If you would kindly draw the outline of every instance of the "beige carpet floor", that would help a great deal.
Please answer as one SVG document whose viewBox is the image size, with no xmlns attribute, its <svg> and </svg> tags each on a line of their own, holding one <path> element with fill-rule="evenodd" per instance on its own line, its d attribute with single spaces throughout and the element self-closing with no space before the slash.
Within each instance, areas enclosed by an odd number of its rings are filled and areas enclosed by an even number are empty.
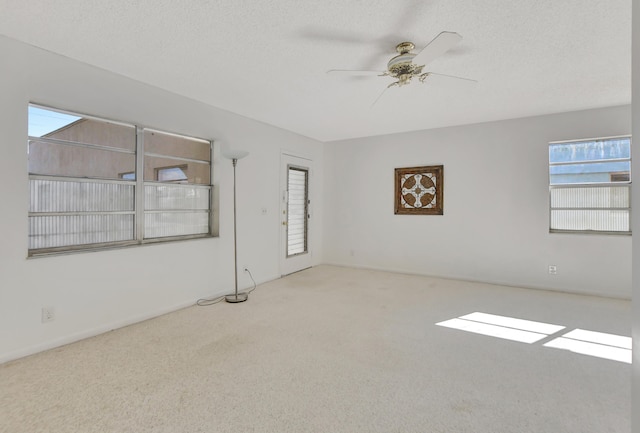
<svg viewBox="0 0 640 433">
<path fill-rule="evenodd" d="M 486 313 L 620 335 L 630 336 L 630 301 L 618 300 L 327 266 L 320 266 L 259 286 L 246 303 L 193 307 L 0 366 L 0 431 L 13 433 L 58 432 L 186 432 L 336 432 L 601 433 L 630 431 L 630 364 L 543 346 L 546 341 L 529 344 L 434 325 L 440 322 L 474 312 Z"/>
</svg>

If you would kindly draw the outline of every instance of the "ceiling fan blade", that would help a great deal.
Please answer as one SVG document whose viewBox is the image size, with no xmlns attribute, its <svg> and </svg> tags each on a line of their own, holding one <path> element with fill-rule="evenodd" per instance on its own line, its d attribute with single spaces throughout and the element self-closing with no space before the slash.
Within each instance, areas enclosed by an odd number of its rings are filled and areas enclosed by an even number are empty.
<svg viewBox="0 0 640 433">
<path fill-rule="evenodd" d="M 420 65 L 426 65 L 450 49 L 462 40 L 462 36 L 454 32 L 443 31 L 437 36 L 413 58 L 413 63 Z"/>
<path fill-rule="evenodd" d="M 387 86 L 379 95 L 374 101 L 371 105 L 370 108 L 373 108 L 376 104 L 382 97 L 389 88 L 391 86 Z"/>
<path fill-rule="evenodd" d="M 477 83 L 478 81 L 477 80 L 468 78 L 450 75 L 437 73 L 429 72 L 427 72 L 427 76 L 424 80 L 429 81 L 430 77 L 443 77 L 447 79 L 451 79 L 462 80 L 472 83 Z"/>
<path fill-rule="evenodd" d="M 297 36 L 307 39 L 321 41 L 355 44 L 371 44 L 371 39 L 365 36 L 350 32 L 343 32 L 318 26 L 307 26 L 297 32 Z"/>
<path fill-rule="evenodd" d="M 431 2 L 422 0 L 411 0 L 401 7 L 402 11 L 398 15 L 390 29 L 401 29 L 405 30 L 420 27 L 420 23 L 424 21 L 428 9 L 432 9 L 434 5 L 428 5 L 435 2 Z M 395 44 L 407 37 L 407 33 L 404 33 L 404 38 L 402 37 L 394 39 Z"/>
<path fill-rule="evenodd" d="M 355 76 L 379 76 L 384 74 L 384 72 L 379 71 L 357 70 L 347 70 L 333 69 L 327 71 L 327 74 L 337 74 Z"/>
</svg>

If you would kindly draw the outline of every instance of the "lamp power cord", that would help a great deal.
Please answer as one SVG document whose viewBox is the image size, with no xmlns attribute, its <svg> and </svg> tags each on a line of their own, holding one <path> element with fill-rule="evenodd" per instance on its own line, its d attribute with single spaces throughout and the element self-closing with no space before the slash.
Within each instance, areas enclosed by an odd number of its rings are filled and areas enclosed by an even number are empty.
<svg viewBox="0 0 640 433">
<path fill-rule="evenodd" d="M 201 298 L 196 301 L 196 305 L 201 306 L 208 306 L 216 304 L 222 301 L 227 295 L 223 295 L 213 298 Z M 238 293 L 244 293 L 249 294 L 255 290 L 257 286 L 251 272 L 247 267 L 243 270 L 248 273 L 251 279 L 253 284 L 252 288 L 248 290 L 243 292 Z"/>
</svg>

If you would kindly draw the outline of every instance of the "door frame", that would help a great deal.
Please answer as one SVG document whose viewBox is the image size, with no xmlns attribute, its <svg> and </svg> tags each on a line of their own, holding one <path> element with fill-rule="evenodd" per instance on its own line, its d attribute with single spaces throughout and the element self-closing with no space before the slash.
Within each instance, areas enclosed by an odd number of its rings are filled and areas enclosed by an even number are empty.
<svg viewBox="0 0 640 433">
<path fill-rule="evenodd" d="M 308 155 L 282 149 L 280 154 L 279 213 L 278 223 L 280 228 L 278 251 L 280 273 L 281 277 L 311 267 L 313 255 L 311 235 L 313 223 L 314 194 L 313 175 L 313 159 Z M 308 194 L 307 198 L 309 201 L 307 213 L 307 252 L 302 254 L 295 255 L 291 257 L 287 257 L 287 227 L 283 224 L 287 219 L 287 198 L 286 193 L 288 185 L 288 166 L 300 167 L 308 170 L 307 181 Z M 294 163 L 289 160 L 293 159 L 299 160 Z"/>
</svg>

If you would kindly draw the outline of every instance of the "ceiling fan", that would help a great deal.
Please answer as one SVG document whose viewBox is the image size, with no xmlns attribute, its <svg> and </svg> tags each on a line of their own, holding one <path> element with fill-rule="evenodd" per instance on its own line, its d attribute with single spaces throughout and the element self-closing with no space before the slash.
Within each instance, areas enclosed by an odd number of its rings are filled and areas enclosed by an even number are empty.
<svg viewBox="0 0 640 433">
<path fill-rule="evenodd" d="M 395 79 L 374 102 L 374 105 L 388 88 L 404 86 L 410 84 L 415 77 L 422 83 L 430 76 L 439 76 L 471 82 L 476 82 L 476 80 L 455 76 L 424 71 L 425 66 L 446 52 L 462 40 L 462 36 L 454 32 L 443 31 L 438 35 L 418 53 L 412 53 L 416 46 L 411 42 L 404 42 L 400 43 L 395 47 L 398 54 L 389 60 L 387 64 L 387 70 L 383 71 L 351 70 L 333 69 L 326 72 L 330 74 L 338 74 L 356 76 L 374 76 L 391 77 Z"/>
</svg>

